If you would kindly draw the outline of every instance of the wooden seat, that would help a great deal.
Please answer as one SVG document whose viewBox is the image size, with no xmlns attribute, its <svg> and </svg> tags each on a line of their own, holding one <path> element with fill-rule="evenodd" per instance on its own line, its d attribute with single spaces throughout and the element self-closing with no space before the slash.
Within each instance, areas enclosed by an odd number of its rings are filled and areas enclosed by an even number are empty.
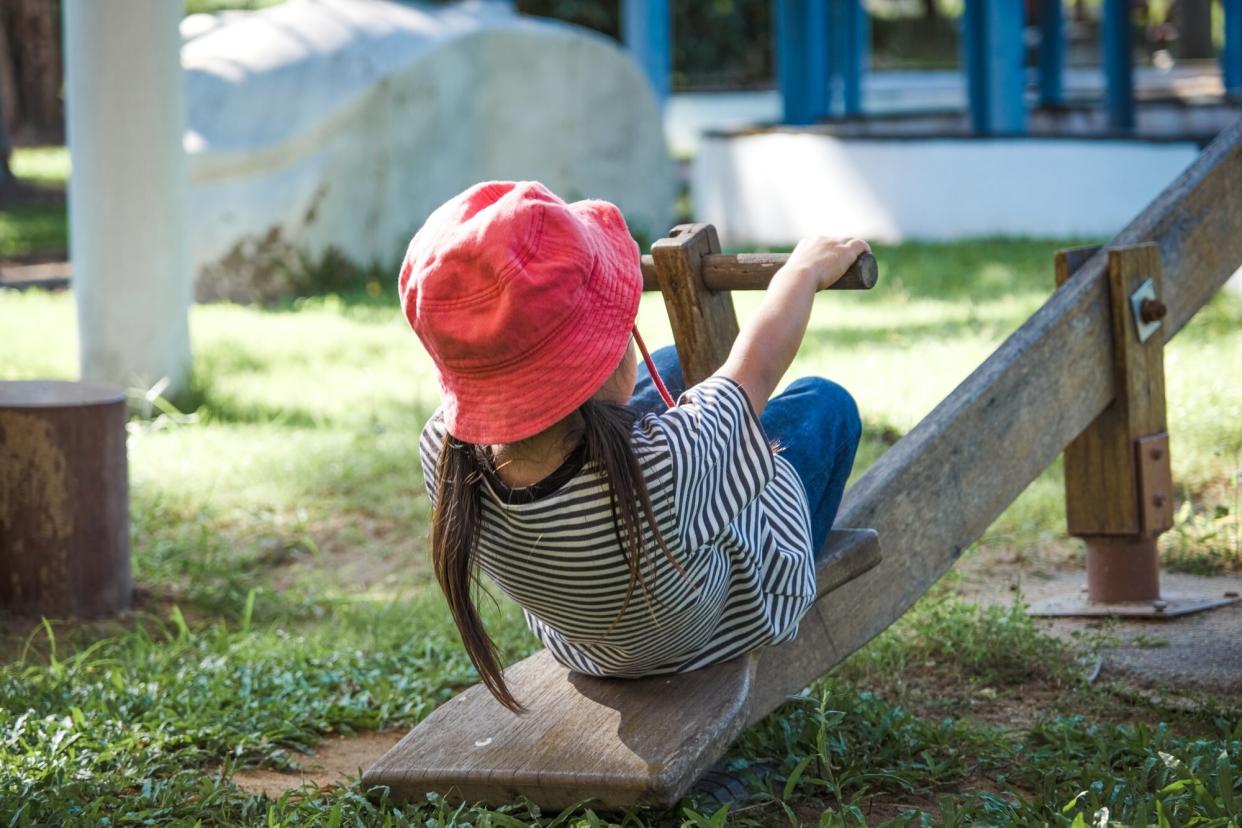
<svg viewBox="0 0 1242 828">
<path fill-rule="evenodd" d="M 421 800 L 430 790 L 472 802 L 506 803 L 523 794 L 548 807 L 562 807 L 589 799 L 607 808 L 639 804 L 672 806 L 724 752 L 742 729 L 784 700 L 787 690 L 771 692 L 780 672 L 769 666 L 757 677 L 758 652 L 690 673 L 629 680 L 593 678 L 568 671 L 543 650 L 506 670 L 506 681 L 530 712 L 520 716 L 507 711 L 479 684 L 439 707 L 363 774 L 363 787 L 386 786 L 397 801 Z M 818 569 L 817 591 L 821 598 L 880 563 L 878 536 L 871 530 L 835 530 Z"/>
<path fill-rule="evenodd" d="M 674 803 L 695 776 L 725 750 L 728 740 L 877 635 L 909 608 L 1116 396 L 1107 259 L 1102 252 L 1082 264 L 1074 276 L 922 421 L 888 450 L 844 493 L 837 522 L 876 529 L 833 535 L 818 581 L 822 598 L 808 611 L 794 640 L 698 673 L 632 682 L 599 682 L 572 677 L 539 654 L 510 669 L 512 687 L 536 711 L 520 722 L 476 687 L 443 705 L 363 775 L 364 785 L 388 785 L 397 799 L 418 799 L 428 790 L 448 791 L 461 798 L 508 802 L 521 793 L 550 808 L 594 798 L 605 806 Z M 1162 253 L 1165 340 L 1175 335 L 1242 263 L 1242 128 L 1241 120 L 1229 127 L 1111 243 L 1118 247 L 1152 241 Z M 652 255 L 662 287 L 678 273 L 695 274 L 703 257 L 719 254 L 712 232 L 684 232 L 657 244 Z M 685 289 L 688 300 L 669 305 L 680 352 L 686 343 L 709 342 L 715 310 Z M 681 355 L 688 383 L 710 374 L 723 347 Z M 886 554 L 880 561 L 877 536 L 885 538 Z M 674 261 L 673 241 L 684 257 Z"/>
</svg>

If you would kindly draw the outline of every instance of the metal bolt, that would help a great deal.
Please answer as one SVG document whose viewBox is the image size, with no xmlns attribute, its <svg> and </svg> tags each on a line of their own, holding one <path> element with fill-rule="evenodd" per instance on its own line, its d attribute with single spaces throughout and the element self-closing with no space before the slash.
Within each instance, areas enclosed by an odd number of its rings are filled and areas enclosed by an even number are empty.
<svg viewBox="0 0 1242 828">
<path fill-rule="evenodd" d="M 1167 314 L 1168 308 L 1161 300 L 1149 298 L 1142 300 L 1140 307 L 1140 315 L 1143 321 L 1149 323 L 1156 322 L 1164 318 Z"/>
<path fill-rule="evenodd" d="M 1168 602 L 1162 599 L 1158 599 L 1152 602 L 1153 609 L 1157 613 L 1163 613 L 1168 607 Z"/>
<path fill-rule="evenodd" d="M 1164 495 L 1160 494 L 1153 495 L 1153 503 L 1156 508 L 1161 508 L 1165 505 L 1166 499 Z"/>
<path fill-rule="evenodd" d="M 1158 448 L 1156 448 L 1151 450 L 1150 455 L 1151 459 L 1157 461 L 1161 459 L 1164 453 Z"/>
</svg>

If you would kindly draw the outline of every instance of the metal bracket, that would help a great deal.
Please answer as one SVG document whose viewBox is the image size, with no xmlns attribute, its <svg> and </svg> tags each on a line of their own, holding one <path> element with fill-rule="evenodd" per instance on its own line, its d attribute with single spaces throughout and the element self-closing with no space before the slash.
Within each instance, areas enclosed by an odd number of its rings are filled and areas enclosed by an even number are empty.
<svg viewBox="0 0 1242 828">
<path fill-rule="evenodd" d="M 1155 536 L 1173 527 L 1173 485 L 1169 452 L 1169 437 L 1167 431 L 1139 438 L 1135 441 L 1137 482 L 1138 486 L 1140 527 L 1142 533 L 1149 536 Z"/>
<path fill-rule="evenodd" d="M 1141 283 L 1130 296 L 1130 304 L 1138 338 L 1141 343 L 1147 341 L 1161 326 L 1161 321 L 1167 312 L 1167 307 L 1157 298 L 1153 279 L 1149 278 Z"/>
<path fill-rule="evenodd" d="M 1241 600 L 1236 593 L 1226 592 L 1219 598 L 1202 595 L 1164 595 L 1156 600 L 1115 604 L 1105 604 L 1089 602 L 1085 587 L 1082 594 L 1074 596 L 1060 596 L 1036 602 L 1028 607 L 1027 614 L 1036 617 L 1111 617 L 1165 620 L 1237 603 Z"/>
</svg>

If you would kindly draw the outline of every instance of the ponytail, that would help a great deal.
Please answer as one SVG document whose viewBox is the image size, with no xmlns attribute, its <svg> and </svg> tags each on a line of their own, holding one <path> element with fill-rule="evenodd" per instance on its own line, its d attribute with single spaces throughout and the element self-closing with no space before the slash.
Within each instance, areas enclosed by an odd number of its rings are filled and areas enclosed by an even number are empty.
<svg viewBox="0 0 1242 828">
<path fill-rule="evenodd" d="M 438 460 L 436 501 L 431 534 L 433 568 L 469 657 L 484 684 L 500 704 L 516 714 L 527 710 L 512 694 L 504 679 L 497 645 L 484 629 L 474 596 L 480 584 L 476 553 L 482 514 L 483 459 L 481 448 L 446 435 Z M 660 533 L 640 464 L 631 444 L 630 431 L 636 416 L 632 408 L 590 399 L 578 409 L 582 417 L 586 464 L 595 463 L 608 482 L 610 506 L 618 544 L 628 564 L 630 577 L 627 592 L 614 625 L 621 620 L 637 588 L 642 588 L 650 606 L 651 588 L 643 567 L 654 573 L 655 561 L 647 551 L 647 533 L 678 572 L 685 574 Z"/>
</svg>

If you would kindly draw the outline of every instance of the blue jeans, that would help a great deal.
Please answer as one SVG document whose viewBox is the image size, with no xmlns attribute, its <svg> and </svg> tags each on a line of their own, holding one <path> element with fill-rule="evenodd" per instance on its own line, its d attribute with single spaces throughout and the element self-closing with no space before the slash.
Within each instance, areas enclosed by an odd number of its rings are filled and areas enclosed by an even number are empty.
<svg viewBox="0 0 1242 828">
<path fill-rule="evenodd" d="M 805 489 L 810 507 L 812 538 L 817 560 L 821 554 L 833 524 L 852 465 L 861 433 L 861 423 L 856 403 L 846 390 L 831 381 L 816 377 L 803 377 L 791 383 L 785 391 L 769 400 L 759 419 L 769 439 L 782 446 L 781 455 L 793 465 Z M 667 346 L 654 351 L 651 358 L 674 400 L 686 389 L 675 347 Z M 640 358 L 636 386 L 629 405 L 642 414 L 667 410 L 644 363 Z"/>
</svg>

